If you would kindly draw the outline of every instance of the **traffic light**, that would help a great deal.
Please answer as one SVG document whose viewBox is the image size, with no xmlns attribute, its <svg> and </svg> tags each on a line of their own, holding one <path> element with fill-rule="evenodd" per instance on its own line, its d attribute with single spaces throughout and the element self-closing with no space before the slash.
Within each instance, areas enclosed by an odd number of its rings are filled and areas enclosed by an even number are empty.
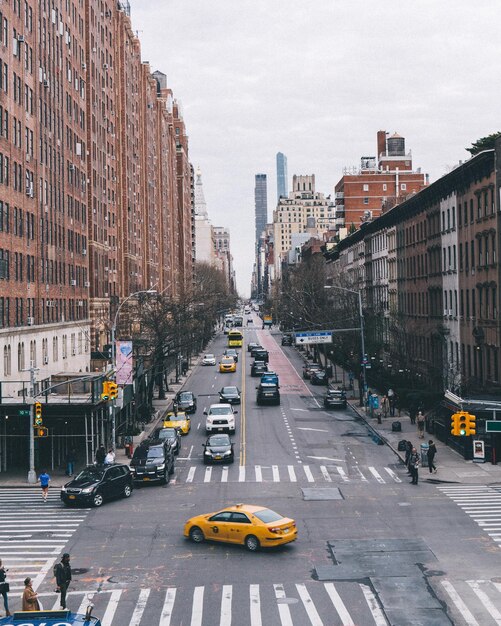
<svg viewBox="0 0 501 626">
<path fill-rule="evenodd" d="M 109 382 L 108 383 L 108 390 L 110 399 L 115 400 L 118 396 L 118 386 L 115 382 L 111 381 Z"/>
<path fill-rule="evenodd" d="M 103 381 L 103 389 L 101 395 L 101 399 L 107 402 L 110 398 L 110 392 L 109 388 L 110 382 L 108 381 Z"/>
<path fill-rule="evenodd" d="M 475 424 L 476 416 L 475 416 L 463 411 L 459 411 L 461 412 L 456 413 L 451 416 L 451 434 L 458 436 L 467 436 L 476 434 L 476 428 Z"/>
<path fill-rule="evenodd" d="M 466 425 L 467 431 L 466 435 L 475 435 L 476 433 L 476 416 L 474 415 L 468 414 L 467 417 L 467 427 Z"/>
<path fill-rule="evenodd" d="M 35 427 L 35 431 L 34 433 L 35 437 L 48 437 L 48 428 L 39 426 L 40 427 Z"/>
<path fill-rule="evenodd" d="M 43 421 L 42 414 L 42 404 L 39 402 L 35 402 L 35 413 L 34 422 L 35 426 L 42 426 Z"/>
</svg>

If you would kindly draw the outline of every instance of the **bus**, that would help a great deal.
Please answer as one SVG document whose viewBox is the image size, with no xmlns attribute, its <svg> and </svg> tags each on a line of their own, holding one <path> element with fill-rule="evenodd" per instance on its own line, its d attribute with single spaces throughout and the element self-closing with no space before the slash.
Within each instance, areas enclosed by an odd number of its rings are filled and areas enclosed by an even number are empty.
<svg viewBox="0 0 501 626">
<path fill-rule="evenodd" d="M 11 617 L 0 618 L 0 626 L 102 626 L 102 622 L 97 618 L 91 615 L 92 609 L 92 605 L 90 605 L 85 614 L 78 613 L 74 613 L 68 610 L 57 610 L 53 611 L 49 610 L 31 611 L 16 611 Z"/>
<path fill-rule="evenodd" d="M 243 316 L 239 315 L 235 315 L 233 319 L 233 327 L 242 327 L 243 325 Z"/>
<path fill-rule="evenodd" d="M 241 331 L 235 330 L 230 330 L 228 333 L 228 347 L 242 347 L 243 343 L 243 335 Z"/>
</svg>

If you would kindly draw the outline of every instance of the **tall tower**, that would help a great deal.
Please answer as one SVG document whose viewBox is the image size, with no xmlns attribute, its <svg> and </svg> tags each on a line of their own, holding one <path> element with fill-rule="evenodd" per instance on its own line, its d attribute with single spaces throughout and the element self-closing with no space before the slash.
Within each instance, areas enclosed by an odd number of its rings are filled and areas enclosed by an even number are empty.
<svg viewBox="0 0 501 626">
<path fill-rule="evenodd" d="M 195 214 L 204 218 L 208 219 L 207 208 L 206 203 L 204 195 L 202 179 L 202 174 L 199 166 L 196 171 L 195 194 Z"/>
<path fill-rule="evenodd" d="M 255 234 L 256 248 L 258 245 L 262 232 L 265 230 L 267 222 L 267 174 L 255 174 Z"/>
<path fill-rule="evenodd" d="M 288 186 L 287 163 L 287 157 L 283 153 L 279 152 L 276 155 L 277 188 L 277 204 L 281 196 L 282 197 L 288 197 Z"/>
</svg>

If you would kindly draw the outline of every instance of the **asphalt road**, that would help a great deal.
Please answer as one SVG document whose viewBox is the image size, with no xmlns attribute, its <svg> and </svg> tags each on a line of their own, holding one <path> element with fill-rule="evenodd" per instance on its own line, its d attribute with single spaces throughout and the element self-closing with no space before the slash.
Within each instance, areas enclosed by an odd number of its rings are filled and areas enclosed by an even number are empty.
<svg viewBox="0 0 501 626">
<path fill-rule="evenodd" d="M 326 412 L 322 404 L 323 388 L 315 388 L 301 378 L 302 359 L 293 347 L 280 348 L 279 336 L 255 327 L 245 330 L 245 343 L 258 340 L 270 351 L 270 367 L 280 375 L 281 406 L 256 407 L 255 396 L 256 378 L 250 377 L 250 356 L 243 347 L 236 374 L 219 374 L 216 367 L 196 367 L 186 386 L 198 395 L 198 409 L 176 465 L 174 479 L 167 487 L 149 485 L 136 489 L 131 499 L 112 502 L 86 515 L 67 545 L 76 572 L 69 606 L 84 607 L 88 591 L 105 626 L 182 626 L 237 625 L 241 626 L 338 625 L 468 624 L 482 626 L 501 624 L 500 545 L 457 503 L 463 497 L 475 507 L 484 495 L 456 486 L 412 485 L 391 449 L 377 445 L 352 410 Z M 263 504 L 297 520 L 299 541 L 277 550 L 249 553 L 239 546 L 206 543 L 195 546 L 181 536 L 185 520 L 194 515 L 212 511 L 237 502 Z M 218 400 L 217 390 L 233 383 L 242 390 L 243 400 L 237 415 L 234 465 L 227 467 L 204 467 L 202 455 L 205 438 L 203 408 Z M 49 576 L 40 589 L 45 608 L 58 601 Z M 209 350 L 221 356 L 225 346 L 226 336 L 218 335 Z M 501 507 L 490 516 L 495 522 L 501 518 Z M 490 493 L 488 503 L 500 495 Z"/>
</svg>

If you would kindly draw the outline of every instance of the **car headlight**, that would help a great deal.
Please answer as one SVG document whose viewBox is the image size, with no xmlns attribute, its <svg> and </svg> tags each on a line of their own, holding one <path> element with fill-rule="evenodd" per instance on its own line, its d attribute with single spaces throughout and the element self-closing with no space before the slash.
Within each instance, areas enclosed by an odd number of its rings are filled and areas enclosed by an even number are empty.
<svg viewBox="0 0 501 626">
<path fill-rule="evenodd" d="M 157 469 L 160 470 L 164 470 L 165 468 L 165 463 L 161 463 L 163 464 L 157 466 Z"/>
<path fill-rule="evenodd" d="M 63 485 L 61 488 L 61 492 L 66 492 L 66 486 Z"/>
<path fill-rule="evenodd" d="M 206 455 L 210 455 L 213 453 L 209 450 L 205 450 L 204 454 Z"/>
<path fill-rule="evenodd" d="M 93 491 L 94 487 L 92 486 L 90 487 L 89 487 L 82 489 L 82 493 L 87 494 L 91 493 Z"/>
<path fill-rule="evenodd" d="M 229 456 L 231 455 L 231 451 L 228 451 L 224 452 L 223 456 Z"/>
</svg>

